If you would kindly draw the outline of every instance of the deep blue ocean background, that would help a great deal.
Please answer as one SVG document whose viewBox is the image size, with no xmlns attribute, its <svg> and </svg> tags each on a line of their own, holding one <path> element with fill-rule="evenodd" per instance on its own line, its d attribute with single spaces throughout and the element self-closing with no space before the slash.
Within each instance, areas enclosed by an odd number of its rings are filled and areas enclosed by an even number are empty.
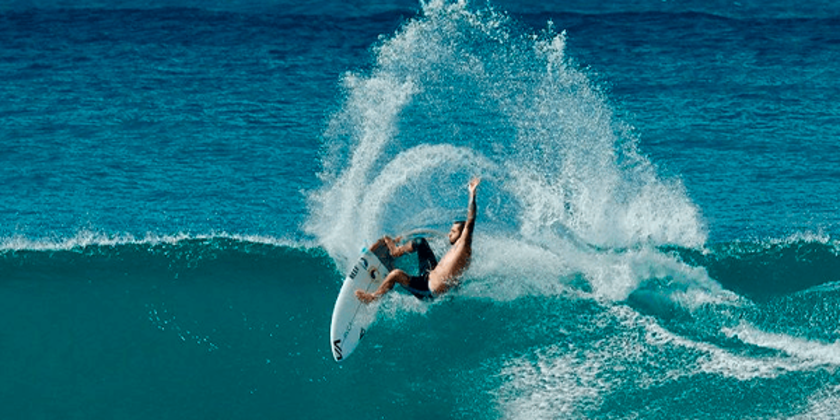
<svg viewBox="0 0 840 420">
<path fill-rule="evenodd" d="M 0 403 L 0 419 L 223 418 L 692 418 L 840 418 L 840 3 L 774 1 L 450 2 L 123 1 L 9 1 L 0 5 Z M 397 291 L 381 301 L 376 322 L 351 358 L 334 363 L 328 341 L 331 311 L 346 271 L 363 247 L 382 235 L 425 230 L 438 254 L 446 250 L 440 233 L 466 209 L 466 182 L 481 175 L 474 261 L 459 289 L 431 304 Z"/>
</svg>

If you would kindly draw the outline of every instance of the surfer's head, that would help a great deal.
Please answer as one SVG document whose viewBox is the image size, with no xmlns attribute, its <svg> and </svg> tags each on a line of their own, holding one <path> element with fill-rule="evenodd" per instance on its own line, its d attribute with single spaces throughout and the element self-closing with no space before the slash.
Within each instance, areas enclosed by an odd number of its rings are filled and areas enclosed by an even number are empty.
<svg viewBox="0 0 840 420">
<path fill-rule="evenodd" d="M 449 237 L 450 244 L 455 244 L 460 237 L 466 222 L 462 220 L 459 220 L 454 222 L 448 234 L 448 239 Z"/>
</svg>

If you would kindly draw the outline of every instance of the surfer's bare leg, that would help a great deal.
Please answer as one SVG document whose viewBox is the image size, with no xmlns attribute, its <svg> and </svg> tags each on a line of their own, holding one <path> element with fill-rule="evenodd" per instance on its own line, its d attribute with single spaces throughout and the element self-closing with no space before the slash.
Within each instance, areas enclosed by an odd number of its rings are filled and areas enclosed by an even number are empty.
<svg viewBox="0 0 840 420">
<path fill-rule="evenodd" d="M 357 290 L 355 293 L 358 299 L 364 303 L 370 303 L 377 299 L 392 289 L 398 283 L 404 286 L 408 286 L 410 282 L 409 276 L 402 270 L 397 269 L 390 272 L 377 290 L 372 293 L 367 293 L 361 290 Z"/>
</svg>

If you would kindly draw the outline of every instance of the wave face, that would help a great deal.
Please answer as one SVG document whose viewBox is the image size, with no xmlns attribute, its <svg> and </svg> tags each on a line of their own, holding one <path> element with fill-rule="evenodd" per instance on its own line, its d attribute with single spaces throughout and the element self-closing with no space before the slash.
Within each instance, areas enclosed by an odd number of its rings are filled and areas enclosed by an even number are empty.
<svg viewBox="0 0 840 420">
<path fill-rule="evenodd" d="M 257 416 L 281 412 L 289 416 L 329 417 L 340 407 L 356 409 L 358 418 L 374 406 L 378 416 L 505 418 L 656 418 L 831 417 L 836 407 L 840 350 L 836 341 L 840 288 L 837 282 L 799 283 L 797 261 L 779 255 L 815 256 L 809 263 L 814 271 L 831 270 L 840 262 L 836 243 L 808 240 L 756 243 L 745 252 L 743 243 L 722 244 L 701 262 L 694 249 L 674 248 L 660 251 L 691 262 L 698 269 L 734 277 L 745 272 L 773 272 L 789 286 L 788 290 L 767 292 L 758 299 L 691 292 L 679 278 L 647 272 L 627 299 L 616 303 L 593 295 L 586 284 L 540 286 L 514 275 L 490 287 L 487 279 L 475 278 L 450 297 L 429 306 L 404 293 L 394 293 L 380 304 L 379 317 L 352 359 L 338 365 L 331 360 L 326 332 L 341 274 L 322 248 L 310 248 L 265 238 L 221 236 L 129 239 L 81 237 L 71 241 L 6 242 L 0 254 L 0 303 L 4 309 L 3 338 L 3 394 L 8 397 L 0 411 L 8 419 L 21 412 L 38 413 L 71 410 L 95 419 L 116 415 L 133 419 L 150 409 L 170 417 Z M 46 391 L 58 396 L 36 408 L 28 405 Z M 528 289 L 513 299 L 501 299 L 499 293 L 516 287 Z M 106 395 L 125 398 L 119 407 L 103 402 Z"/>
</svg>

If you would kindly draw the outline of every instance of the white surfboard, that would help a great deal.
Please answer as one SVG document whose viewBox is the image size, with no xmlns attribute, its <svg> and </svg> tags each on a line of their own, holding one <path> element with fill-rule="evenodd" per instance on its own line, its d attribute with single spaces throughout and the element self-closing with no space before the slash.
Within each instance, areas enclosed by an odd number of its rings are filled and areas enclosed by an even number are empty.
<svg viewBox="0 0 840 420">
<path fill-rule="evenodd" d="M 389 272 L 391 267 L 387 266 L 370 250 L 364 247 L 360 258 L 354 265 L 345 279 L 334 307 L 331 324 L 330 339 L 333 356 L 336 361 L 340 361 L 346 358 L 354 351 L 370 324 L 374 321 L 378 305 L 376 303 L 364 304 L 355 296 L 355 292 L 360 289 L 370 293 L 376 290 Z"/>
</svg>

